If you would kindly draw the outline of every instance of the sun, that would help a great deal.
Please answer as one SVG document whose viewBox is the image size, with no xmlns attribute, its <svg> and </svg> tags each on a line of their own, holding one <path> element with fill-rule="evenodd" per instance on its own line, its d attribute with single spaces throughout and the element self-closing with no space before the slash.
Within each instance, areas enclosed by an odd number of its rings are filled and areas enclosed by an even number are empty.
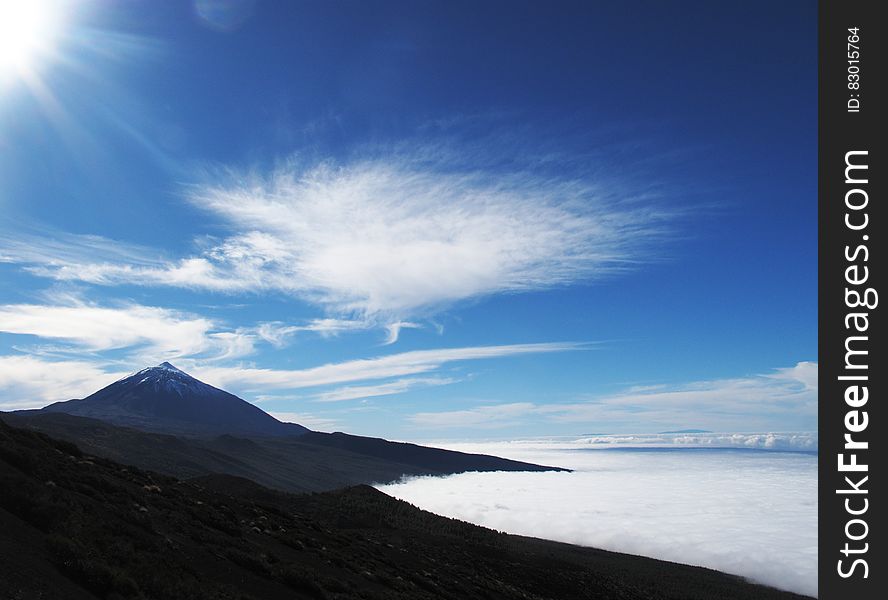
<svg viewBox="0 0 888 600">
<path fill-rule="evenodd" d="M 60 17 L 58 3 L 46 0 L 0 0 L 0 78 L 11 76 L 28 77 L 40 59 L 51 52 L 59 31 Z"/>
</svg>

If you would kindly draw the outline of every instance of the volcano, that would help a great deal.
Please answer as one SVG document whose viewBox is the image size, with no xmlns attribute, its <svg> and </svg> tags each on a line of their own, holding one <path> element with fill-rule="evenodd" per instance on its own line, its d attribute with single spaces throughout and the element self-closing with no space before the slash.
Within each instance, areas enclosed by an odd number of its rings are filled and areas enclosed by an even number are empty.
<svg viewBox="0 0 888 600">
<path fill-rule="evenodd" d="M 41 409 L 1 413 L 5 421 L 71 442 L 92 454 L 181 478 L 218 474 L 245 478 L 266 486 L 289 492 L 327 491 L 351 485 L 391 482 L 406 476 L 446 475 L 471 471 L 560 471 L 564 469 L 478 454 L 472 454 L 339 432 L 329 433 L 312 431 L 298 424 L 282 422 L 245 400 L 196 379 L 166 361 L 119 380 L 85 398 L 55 403 Z"/>
<path fill-rule="evenodd" d="M 144 369 L 111 384 L 84 398 L 51 404 L 42 410 L 98 419 L 117 425 L 158 433 L 199 436 L 225 434 L 257 436 L 298 436 L 307 433 L 308 429 L 300 425 L 281 422 L 252 404 L 230 393 L 200 381 L 166 361 L 156 366 Z"/>
</svg>

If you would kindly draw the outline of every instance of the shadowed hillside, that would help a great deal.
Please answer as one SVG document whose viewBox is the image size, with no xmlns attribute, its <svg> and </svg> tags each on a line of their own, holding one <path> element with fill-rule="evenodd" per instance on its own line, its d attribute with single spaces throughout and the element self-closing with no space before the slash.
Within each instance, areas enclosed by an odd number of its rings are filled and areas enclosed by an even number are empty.
<svg viewBox="0 0 888 600">
<path fill-rule="evenodd" d="M 0 419 L 0 594 L 3 598 L 56 600 L 109 599 L 207 600 L 212 599 L 265 600 L 303 598 L 326 599 L 610 599 L 791 599 L 799 596 L 748 583 L 716 571 L 504 534 L 430 514 L 363 485 L 329 493 L 295 496 L 273 491 L 241 478 L 214 474 L 186 482 L 84 454 L 75 446 L 32 431 L 11 428 Z"/>
<path fill-rule="evenodd" d="M 37 411 L 0 413 L 10 425 L 36 430 L 76 444 L 91 454 L 182 478 L 187 478 L 214 473 L 223 473 L 247 478 L 267 486 L 290 492 L 325 491 L 357 484 L 395 481 L 405 475 L 441 475 L 467 471 L 525 471 L 562 470 L 555 467 L 547 467 L 489 456 L 463 453 L 343 434 L 325 434 L 313 432 L 293 437 L 267 437 L 245 438 L 226 434 L 207 438 L 185 437 L 146 432 L 110 424 L 103 421 L 60 413 Z"/>
</svg>

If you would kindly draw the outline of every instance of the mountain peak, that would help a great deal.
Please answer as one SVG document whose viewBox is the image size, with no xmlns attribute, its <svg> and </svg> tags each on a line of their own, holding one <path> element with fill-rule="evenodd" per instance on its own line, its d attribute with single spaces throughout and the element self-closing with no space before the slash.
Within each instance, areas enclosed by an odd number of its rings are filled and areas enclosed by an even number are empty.
<svg viewBox="0 0 888 600">
<path fill-rule="evenodd" d="M 177 379 L 187 379 L 197 381 L 197 379 L 166 361 L 157 365 L 144 368 L 129 375 L 118 381 L 123 381 L 140 376 L 144 382 L 147 378 L 154 379 L 168 379 L 172 376 Z"/>
<path fill-rule="evenodd" d="M 139 429 L 164 433 L 204 435 L 208 434 L 261 435 L 301 435 L 308 430 L 300 425 L 281 422 L 252 404 L 232 394 L 214 387 L 195 378 L 165 361 L 156 366 L 146 368 L 115 382 L 83 399 L 52 404 L 43 410 L 94 418 Z"/>
</svg>

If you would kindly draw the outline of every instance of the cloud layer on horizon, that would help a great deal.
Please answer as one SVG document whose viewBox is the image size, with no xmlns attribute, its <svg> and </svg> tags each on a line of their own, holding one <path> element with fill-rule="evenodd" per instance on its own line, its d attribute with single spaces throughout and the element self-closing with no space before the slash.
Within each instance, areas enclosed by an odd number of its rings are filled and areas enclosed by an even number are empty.
<svg viewBox="0 0 888 600">
<path fill-rule="evenodd" d="M 469 473 L 447 477 L 415 477 L 396 484 L 376 486 L 382 491 L 430 511 L 510 533 L 550 539 L 703 566 L 736 574 L 779 588 L 817 596 L 817 458 L 809 455 L 764 453 L 626 452 L 567 450 L 538 450 L 509 453 L 502 444 L 473 444 L 468 451 L 492 453 L 543 464 L 554 464 L 575 469 L 573 473 Z"/>
</svg>

